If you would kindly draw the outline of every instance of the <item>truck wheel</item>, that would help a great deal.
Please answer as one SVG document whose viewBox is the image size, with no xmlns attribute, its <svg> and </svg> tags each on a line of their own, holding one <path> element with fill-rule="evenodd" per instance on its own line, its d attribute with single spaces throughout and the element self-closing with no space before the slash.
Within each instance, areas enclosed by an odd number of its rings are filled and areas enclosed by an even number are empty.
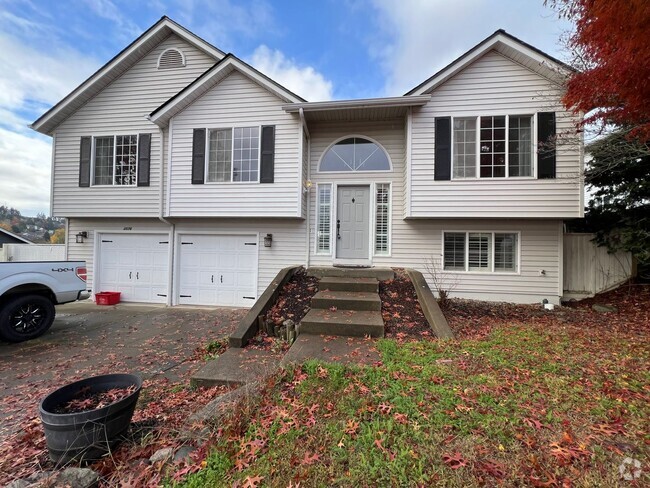
<svg viewBox="0 0 650 488">
<path fill-rule="evenodd" d="M 20 342 L 38 337 L 47 331 L 53 323 L 55 315 L 55 311 L 54 304 L 46 297 L 39 295 L 23 295 L 10 298 L 1 305 L 0 314 L 0 337 L 6 341 L 11 342 Z"/>
</svg>

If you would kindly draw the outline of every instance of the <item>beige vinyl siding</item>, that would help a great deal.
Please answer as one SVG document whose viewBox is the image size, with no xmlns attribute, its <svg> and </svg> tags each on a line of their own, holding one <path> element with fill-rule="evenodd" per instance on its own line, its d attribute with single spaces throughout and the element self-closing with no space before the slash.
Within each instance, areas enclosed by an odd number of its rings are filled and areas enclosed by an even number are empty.
<svg viewBox="0 0 650 488">
<path fill-rule="evenodd" d="M 416 217 L 521 217 L 566 218 L 580 217 L 582 184 L 580 178 L 582 165 L 580 145 L 574 141 L 559 143 L 557 153 L 557 178 L 545 180 L 531 178 L 511 179 L 483 179 L 434 181 L 434 117 L 446 116 L 511 115 L 551 111 L 556 112 L 558 134 L 570 131 L 575 120 L 560 105 L 560 88 L 538 74 L 518 64 L 495 51 L 490 51 L 451 79 L 434 90 L 430 101 L 425 106 L 413 109 L 411 160 L 411 188 L 410 215 Z"/>
<path fill-rule="evenodd" d="M 393 242 L 400 237 L 395 235 L 395 224 L 403 219 L 404 185 L 403 186 L 404 169 L 405 127 L 403 118 L 384 121 L 370 121 L 350 123 L 331 122 L 310 124 L 311 142 L 311 178 L 313 186 L 310 192 L 310 241 L 311 265 L 332 265 L 332 256 L 318 255 L 314 254 L 317 219 L 316 211 L 317 185 L 323 183 L 348 184 L 391 183 L 392 194 L 391 209 Z M 372 172 L 368 171 L 339 173 L 319 173 L 318 166 L 320 159 L 327 148 L 335 141 L 349 135 L 366 136 L 382 145 L 389 155 L 393 168 L 391 172 Z M 370 202 L 374 205 L 374 195 L 370 195 Z M 332 218 L 332 225 L 335 225 L 336 218 Z M 336 190 L 332 188 L 333 197 Z M 334 214 L 337 209 L 333 208 Z"/>
<path fill-rule="evenodd" d="M 175 217 L 199 216 L 204 217 L 249 217 L 253 216 L 276 217 L 299 217 L 301 210 L 298 198 L 302 175 L 299 146 L 299 121 L 296 115 L 287 114 L 281 107 L 285 102 L 240 73 L 235 71 L 181 112 L 172 118 L 172 176 L 169 215 Z M 275 124 L 275 171 L 273 184 L 245 183 L 233 182 L 196 185 L 191 184 L 192 162 L 192 137 L 194 128 L 226 128 L 236 126 L 258 126 Z"/>
<path fill-rule="evenodd" d="M 55 131 L 55 156 L 53 178 L 53 215 L 66 217 L 153 216 L 159 213 L 160 151 L 160 138 L 158 128 L 144 117 L 199 76 L 215 63 L 214 59 L 172 34 L 147 54 L 137 63 L 57 127 Z M 96 187 L 82 188 L 78 187 L 80 136 L 89 136 L 139 134 L 145 132 L 152 133 L 150 187 Z M 157 70 L 158 56 L 166 49 L 172 47 L 182 50 L 186 57 L 186 68 Z"/>
<path fill-rule="evenodd" d="M 259 234 L 258 250 L 259 248 L 258 297 L 261 295 L 279 271 L 285 267 L 305 264 L 305 224 L 303 219 L 175 219 L 176 225 L 176 233 L 208 232 L 249 234 Z M 272 247 L 268 248 L 264 247 L 264 236 L 268 233 L 272 234 Z"/>
<path fill-rule="evenodd" d="M 404 199 L 405 127 L 402 118 L 390 121 L 376 122 L 311 124 L 311 176 L 314 186 L 310 193 L 310 262 L 312 266 L 333 264 L 333 255 L 315 255 L 317 183 L 362 184 L 373 182 L 391 182 L 392 193 L 391 210 L 391 254 L 387 256 L 373 256 L 372 261 L 373 266 L 410 267 L 425 272 L 424 264 L 428 258 L 442 258 L 442 231 L 505 231 L 520 232 L 521 243 L 520 272 L 516 274 L 470 273 L 457 273 L 458 284 L 452 296 L 497 301 L 510 301 L 526 303 L 538 302 L 545 298 L 554 303 L 558 303 L 560 294 L 560 264 L 561 226 L 559 220 L 503 219 L 404 219 L 403 206 Z M 367 172 L 340 174 L 318 173 L 318 163 L 323 153 L 333 141 L 350 134 L 365 135 L 382 144 L 391 158 L 394 170 L 390 173 Z M 539 274 L 543 268 L 545 275 Z"/>
<path fill-rule="evenodd" d="M 103 218 L 69 218 L 68 251 L 68 260 L 86 260 L 88 274 L 87 281 L 88 289 L 93 289 L 94 275 L 95 271 L 94 266 L 95 262 L 94 255 L 96 244 L 96 238 L 98 231 L 119 232 L 134 234 L 145 232 L 156 232 L 169 235 L 171 227 L 156 219 Z M 75 241 L 75 235 L 82 231 L 88 232 L 88 237 L 84 239 L 84 243 L 78 245 Z M 107 291 L 109 290 L 93 290 L 93 292 Z M 128 226 L 130 230 L 124 230 Z"/>
<path fill-rule="evenodd" d="M 175 233 L 218 233 L 259 234 L 259 247 L 258 296 L 262 293 L 280 269 L 288 266 L 305 264 L 305 228 L 304 219 L 248 219 L 244 220 L 226 219 L 175 219 Z M 138 233 L 151 232 L 170 233 L 171 227 L 156 219 L 86 219 L 70 218 L 69 223 L 69 241 L 68 260 L 86 260 L 88 272 L 88 289 L 92 289 L 94 278 L 94 260 L 95 238 L 97 231 Z M 75 244 L 74 235 L 81 231 L 88 231 L 88 237 L 83 244 Z M 265 248 L 263 238 L 268 233 L 273 234 L 273 243 L 271 248 Z M 131 230 L 123 231 L 128 226 Z"/>
</svg>

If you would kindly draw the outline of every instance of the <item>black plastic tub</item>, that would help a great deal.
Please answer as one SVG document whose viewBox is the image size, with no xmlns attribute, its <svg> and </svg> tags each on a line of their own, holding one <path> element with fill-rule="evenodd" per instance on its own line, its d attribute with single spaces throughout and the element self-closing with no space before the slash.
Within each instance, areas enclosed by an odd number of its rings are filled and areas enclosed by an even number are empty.
<svg viewBox="0 0 650 488">
<path fill-rule="evenodd" d="M 39 410 L 45 433 L 48 450 L 52 460 L 60 465 L 73 461 L 79 462 L 99 459 L 117 444 L 128 429 L 142 385 L 142 380 L 139 376 L 130 374 L 109 374 L 84 379 L 67 385 L 51 393 L 40 402 Z M 54 410 L 76 397 L 83 388 L 89 387 L 91 393 L 103 392 L 115 388 L 124 388 L 135 385 L 135 391 L 119 401 L 98 409 L 75 413 L 57 414 Z"/>
</svg>

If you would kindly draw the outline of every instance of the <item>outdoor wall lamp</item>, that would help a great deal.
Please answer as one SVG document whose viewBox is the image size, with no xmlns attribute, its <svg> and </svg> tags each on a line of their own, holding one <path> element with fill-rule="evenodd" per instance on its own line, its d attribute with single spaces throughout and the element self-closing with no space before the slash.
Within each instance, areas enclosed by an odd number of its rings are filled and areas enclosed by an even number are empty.
<svg viewBox="0 0 650 488">
<path fill-rule="evenodd" d="M 309 191 L 313 185 L 311 180 L 308 180 L 304 182 L 303 191 L 305 193 L 309 192 Z"/>
<path fill-rule="evenodd" d="M 272 234 L 268 233 L 264 238 L 264 247 L 268 247 L 268 248 L 272 247 L 272 241 L 273 239 Z"/>
<path fill-rule="evenodd" d="M 87 231 L 82 231 L 78 233 L 77 233 L 75 237 L 76 237 L 76 243 L 80 244 L 84 242 L 84 239 L 88 237 L 88 235 Z"/>
</svg>

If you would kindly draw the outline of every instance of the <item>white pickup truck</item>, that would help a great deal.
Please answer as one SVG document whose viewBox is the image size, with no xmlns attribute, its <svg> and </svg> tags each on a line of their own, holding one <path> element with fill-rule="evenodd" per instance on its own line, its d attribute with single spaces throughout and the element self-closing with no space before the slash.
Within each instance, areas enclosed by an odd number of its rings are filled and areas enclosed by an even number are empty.
<svg viewBox="0 0 650 488">
<path fill-rule="evenodd" d="M 10 342 L 19 342 L 35 338 L 46 332 L 52 324 L 55 316 L 55 305 L 87 298 L 89 295 L 86 290 L 86 265 L 84 261 L 48 261 L 44 262 L 14 262 L 0 263 L 0 339 Z"/>
</svg>

